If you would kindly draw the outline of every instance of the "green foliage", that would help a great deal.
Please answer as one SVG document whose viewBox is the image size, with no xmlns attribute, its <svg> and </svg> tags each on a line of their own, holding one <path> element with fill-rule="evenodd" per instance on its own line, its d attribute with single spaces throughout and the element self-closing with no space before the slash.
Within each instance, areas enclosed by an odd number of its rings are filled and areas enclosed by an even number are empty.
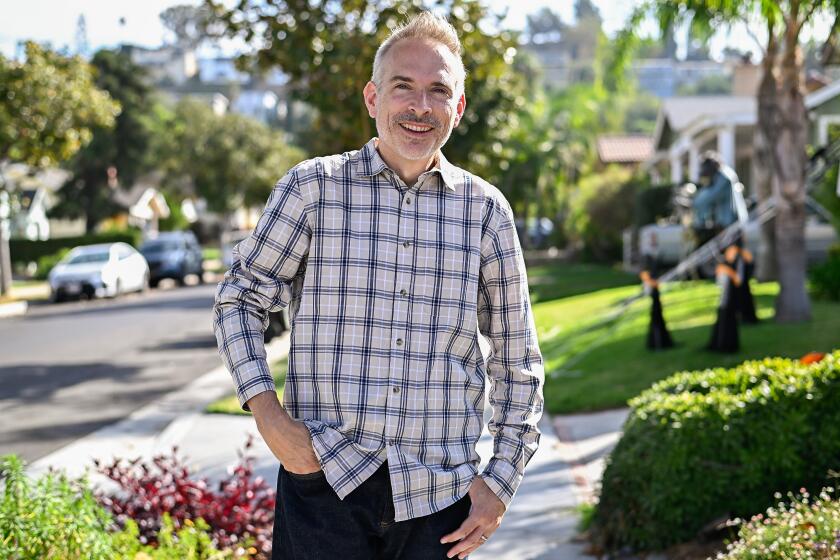
<svg viewBox="0 0 840 560">
<path fill-rule="evenodd" d="M 139 560 L 224 560 L 239 557 L 248 557 L 247 552 L 243 550 L 240 554 L 236 554 L 232 551 L 220 551 L 214 546 L 210 533 L 210 527 L 200 518 L 195 523 L 187 519 L 181 529 L 176 529 L 170 514 L 164 513 L 161 528 L 157 535 L 157 547 L 152 547 L 141 543 L 138 524 L 130 519 L 123 530 L 113 535 L 114 544 L 120 558 Z"/>
<path fill-rule="evenodd" d="M 773 492 L 821 486 L 840 455 L 840 351 L 812 364 L 778 358 L 746 362 L 732 369 L 721 368 L 675 374 L 630 401 L 631 413 L 624 427 L 624 434 L 608 460 L 595 520 L 596 538 L 608 551 L 628 547 L 638 550 L 657 550 L 694 537 L 704 526 L 723 517 L 748 517 L 767 508 L 773 501 Z"/>
<path fill-rule="evenodd" d="M 100 560 L 220 560 L 249 557 L 250 551 L 219 551 L 213 544 L 208 525 L 200 519 L 194 522 L 188 521 L 177 532 L 170 517 L 165 514 L 162 527 L 157 536 L 158 547 L 145 546 L 140 540 L 137 524 L 130 520 L 121 531 L 114 531 L 116 526 L 112 517 L 98 502 L 90 490 L 86 479 L 71 480 L 61 473 L 49 472 L 32 481 L 26 474 L 22 462 L 14 455 L 0 456 L 0 557 L 9 560 L 66 560 L 71 559 Z"/>
<path fill-rule="evenodd" d="M 169 216 L 160 220 L 158 226 L 160 231 L 177 231 L 189 229 L 190 224 L 189 220 L 184 215 L 182 210 L 180 201 L 176 201 L 173 195 L 165 196 L 170 212 Z"/>
<path fill-rule="evenodd" d="M 313 127 L 299 140 L 311 154 L 330 154 L 358 148 L 377 132 L 364 104 L 361 92 L 371 75 L 375 52 L 379 45 L 397 25 L 422 8 L 433 8 L 438 13 L 445 13 L 461 38 L 466 73 L 466 113 L 446 147 L 447 158 L 493 182 L 497 181 L 508 164 L 493 148 L 497 142 L 505 142 L 517 124 L 513 114 L 526 103 L 523 94 L 528 86 L 513 66 L 517 47 L 517 34 L 498 30 L 500 20 L 483 3 L 469 0 L 450 0 L 446 2 L 391 0 L 355 0 L 263 2 L 259 0 L 244 0 L 229 9 L 220 0 L 204 0 L 228 34 L 254 46 L 254 54 L 244 62 L 264 69 L 279 67 L 291 77 L 290 90 L 295 99 L 305 102 L 317 111 Z"/>
<path fill-rule="evenodd" d="M 636 193 L 634 212 L 634 226 L 639 227 L 648 224 L 655 223 L 658 219 L 666 218 L 672 214 L 673 210 L 672 200 L 673 198 L 673 187 L 669 185 L 643 188 Z"/>
<path fill-rule="evenodd" d="M 840 557 L 840 503 L 834 495 L 836 489 L 829 487 L 823 489 L 814 501 L 807 491 L 798 496 L 788 493 L 789 503 L 779 502 L 777 506 L 768 508 L 765 513 L 754 516 L 739 531 L 738 540 L 728 545 L 726 553 L 719 553 L 715 560 L 784 560 L 796 558 L 807 559 L 831 559 Z M 781 499 L 782 495 L 778 492 L 774 498 Z"/>
<path fill-rule="evenodd" d="M 828 258 L 825 262 L 815 266 L 810 271 L 811 289 L 816 297 L 833 301 L 840 301 L 840 245 L 835 245 L 829 252 Z"/>
<path fill-rule="evenodd" d="M 38 259 L 37 264 L 36 272 L 33 279 L 42 280 L 46 280 L 50 272 L 69 252 L 71 248 L 63 248 L 52 254 L 43 256 Z"/>
<path fill-rule="evenodd" d="M 632 171 L 616 166 L 611 166 L 601 173 L 590 175 L 580 180 L 571 201 L 568 227 L 572 238 L 581 249 L 584 258 L 600 261 L 620 259 L 622 243 L 622 231 L 633 223 L 634 200 L 636 196 L 637 184 L 632 179 Z"/>
<path fill-rule="evenodd" d="M 57 164 L 69 158 L 90 141 L 94 127 L 111 127 L 121 107 L 108 94 L 95 87 L 93 73 L 90 66 L 79 57 L 66 57 L 32 42 L 25 44 L 25 59 L 22 63 L 7 59 L 0 55 L 0 161 L 7 159 L 41 167 Z"/>
<path fill-rule="evenodd" d="M 124 242 L 138 247 L 143 233 L 137 229 L 123 230 L 97 233 L 80 236 L 60 238 L 55 238 L 47 240 L 35 240 L 17 239 L 9 240 L 13 263 L 26 264 L 30 262 L 38 262 L 43 257 L 52 256 L 64 249 L 71 249 L 76 246 L 103 243 Z"/>
<path fill-rule="evenodd" d="M 82 482 L 72 482 L 62 475 L 49 473 L 33 482 L 28 478 L 19 459 L 14 456 L 6 456 L 0 459 L 0 557 L 11 560 L 60 560 L 72 558 L 83 558 L 93 560 L 110 560 L 116 557 L 114 545 L 108 532 L 112 522 L 110 516 L 101 508 L 92 494 Z"/>
<path fill-rule="evenodd" d="M 203 102 L 184 98 L 176 107 L 167 137 L 173 157 L 167 162 L 167 182 L 171 185 L 189 183 L 197 196 L 206 198 L 210 211 L 226 213 L 246 205 L 263 205 L 272 187 L 284 172 L 304 158 L 302 151 L 290 146 L 281 132 L 273 130 L 258 121 L 236 114 L 217 115 Z"/>
<path fill-rule="evenodd" d="M 79 151 L 71 161 L 69 167 L 73 175 L 58 193 L 59 203 L 51 212 L 57 216 L 74 218 L 85 217 L 87 231 L 91 232 L 99 222 L 117 212 L 120 208 L 112 199 L 112 189 L 109 185 L 109 168 L 113 167 L 117 174 L 118 185 L 122 188 L 131 188 L 140 174 L 147 171 L 153 165 L 152 150 L 155 130 L 153 124 L 156 114 L 153 110 L 150 87 L 146 83 L 146 75 L 144 69 L 134 64 L 127 53 L 102 49 L 93 56 L 91 64 L 95 70 L 95 84 L 119 102 L 122 109 L 113 126 L 100 126 L 92 128 L 92 141 Z"/>
</svg>

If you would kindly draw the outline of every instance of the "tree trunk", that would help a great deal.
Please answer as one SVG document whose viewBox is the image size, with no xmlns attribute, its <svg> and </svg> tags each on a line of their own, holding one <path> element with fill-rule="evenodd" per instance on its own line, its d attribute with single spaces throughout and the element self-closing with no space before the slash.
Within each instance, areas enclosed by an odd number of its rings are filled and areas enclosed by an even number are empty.
<svg viewBox="0 0 840 560">
<path fill-rule="evenodd" d="M 752 171 L 753 191 L 761 204 L 772 197 L 773 147 L 776 141 L 775 134 L 777 127 L 776 119 L 779 113 L 778 102 L 778 79 L 775 69 L 777 54 L 777 44 L 771 32 L 766 55 L 762 63 L 763 74 L 757 93 L 757 123 L 754 130 L 754 149 Z M 761 281 L 768 281 L 777 279 L 775 232 L 774 221 L 768 221 L 760 227 L 760 240 L 758 252 L 756 256 L 756 278 Z"/>
<path fill-rule="evenodd" d="M 785 41 L 785 53 L 782 61 L 778 119 L 780 125 L 775 146 L 775 162 L 773 187 L 777 202 L 777 210 L 775 222 L 776 246 L 780 292 L 776 302 L 776 321 L 781 322 L 799 322 L 809 320 L 811 316 L 810 301 L 806 290 L 805 203 L 805 180 L 807 129 L 807 114 L 804 102 L 802 78 L 802 60 L 798 42 L 798 27 L 788 20 Z"/>
</svg>

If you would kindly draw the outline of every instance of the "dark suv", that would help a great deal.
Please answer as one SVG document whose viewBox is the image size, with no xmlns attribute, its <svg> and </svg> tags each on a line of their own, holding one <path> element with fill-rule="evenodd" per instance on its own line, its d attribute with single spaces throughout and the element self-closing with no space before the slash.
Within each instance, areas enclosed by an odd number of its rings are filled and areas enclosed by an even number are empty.
<svg viewBox="0 0 840 560">
<path fill-rule="evenodd" d="M 186 276 L 196 274 L 200 283 L 202 282 L 203 264 L 202 251 L 194 234 L 189 231 L 163 232 L 154 237 L 146 240 L 139 249 L 148 262 L 150 271 L 150 285 L 154 287 L 163 279 L 168 278 L 175 280 L 183 286 Z"/>
</svg>

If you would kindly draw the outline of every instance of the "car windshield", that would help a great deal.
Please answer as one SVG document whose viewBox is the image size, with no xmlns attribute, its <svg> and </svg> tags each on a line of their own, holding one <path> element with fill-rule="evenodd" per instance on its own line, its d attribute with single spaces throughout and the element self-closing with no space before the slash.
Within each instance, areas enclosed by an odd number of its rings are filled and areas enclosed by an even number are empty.
<svg viewBox="0 0 840 560">
<path fill-rule="evenodd" d="M 181 242 L 169 240 L 156 240 L 144 243 L 139 250 L 144 253 L 150 253 L 172 251 L 179 250 L 182 246 Z"/>
<path fill-rule="evenodd" d="M 107 262 L 109 259 L 109 252 L 98 252 L 94 253 L 83 253 L 75 255 L 69 260 L 67 264 L 79 264 L 90 263 Z"/>
</svg>

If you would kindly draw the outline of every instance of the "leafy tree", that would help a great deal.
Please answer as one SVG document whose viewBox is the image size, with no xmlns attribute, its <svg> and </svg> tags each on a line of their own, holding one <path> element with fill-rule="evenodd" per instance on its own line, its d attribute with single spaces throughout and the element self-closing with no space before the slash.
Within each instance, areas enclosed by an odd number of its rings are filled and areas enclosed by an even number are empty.
<svg viewBox="0 0 840 560">
<path fill-rule="evenodd" d="M 118 184 L 122 187 L 131 187 L 139 175 L 147 170 L 153 164 L 151 154 L 155 139 L 153 102 L 151 89 L 147 84 L 144 70 L 133 63 L 128 55 L 122 52 L 107 50 L 99 50 L 90 62 L 96 71 L 95 84 L 101 89 L 106 91 L 121 104 L 122 110 L 113 127 L 94 127 L 92 141 L 69 162 L 73 176 L 59 192 L 60 204 L 53 210 L 57 215 L 85 218 L 87 231 L 91 232 L 101 220 L 113 214 L 119 208 L 111 201 L 112 190 Z"/>
<path fill-rule="evenodd" d="M 377 48 L 395 26 L 422 7 L 432 8 L 447 15 L 460 37 L 467 74 L 466 89 L 468 102 L 463 120 L 453 133 L 445 151 L 449 159 L 492 181 L 498 180 L 507 164 L 492 151 L 493 144 L 506 141 L 512 131 L 509 115 L 525 103 L 526 83 L 512 68 L 517 49 L 517 38 L 514 33 L 487 30 L 499 27 L 501 19 L 480 2 L 461 0 L 431 2 L 387 0 L 292 0 L 282 1 L 242 0 L 230 9 L 220 0 L 205 0 L 215 17 L 225 27 L 227 36 L 239 38 L 255 49 L 243 62 L 255 62 L 262 69 L 278 67 L 290 76 L 292 95 L 316 110 L 312 129 L 300 138 L 300 143 L 311 153 L 334 153 L 358 148 L 375 134 L 375 126 L 364 105 L 361 92 L 371 75 L 373 58 Z"/>
<path fill-rule="evenodd" d="M 119 105 L 105 92 L 96 87 L 91 67 L 79 57 L 67 57 L 31 42 L 25 44 L 25 57 L 23 61 L 9 60 L 0 55 L 0 164 L 7 162 L 21 162 L 37 168 L 53 165 L 68 159 L 91 140 L 94 128 L 111 126 L 120 109 Z M 7 292 L 11 284 L 10 263 L 7 241 L 0 227 L 0 296 Z M 0 191 L 5 190 L 5 182 L 0 175 Z"/>
<path fill-rule="evenodd" d="M 216 115 L 209 106 L 197 100 L 186 98 L 178 103 L 170 126 L 169 138 L 172 153 L 176 155 L 167 162 L 168 185 L 186 185 L 185 189 L 207 200 L 208 209 L 226 215 L 241 206 L 263 205 L 272 187 L 285 171 L 303 159 L 303 152 L 288 145 L 283 134 L 255 120 L 236 114 Z"/>
<path fill-rule="evenodd" d="M 708 38 L 716 30 L 738 22 L 760 22 L 766 35 L 761 46 L 763 75 L 757 94 L 758 116 L 754 139 L 755 156 L 758 160 L 755 189 L 762 200 L 774 200 L 776 209 L 775 221 L 765 231 L 765 242 L 774 247 L 780 289 L 775 308 L 777 322 L 795 322 L 809 320 L 812 308 L 806 291 L 805 210 L 805 173 L 808 118 L 804 103 L 803 58 L 800 42 L 802 30 L 817 21 L 833 21 L 834 34 L 828 37 L 825 51 L 829 52 L 836 41 L 836 32 L 840 18 L 840 3 L 836 0 L 734 0 L 723 2 L 715 0 L 648 0 L 634 11 L 625 29 L 619 34 L 621 46 L 613 60 L 615 75 L 620 75 L 632 50 L 635 31 L 646 15 L 653 15 L 663 29 L 689 21 L 693 37 Z"/>
<path fill-rule="evenodd" d="M 210 22 L 210 13 L 206 6 L 180 5 L 175 5 L 164 10 L 159 16 L 161 23 L 175 36 L 175 45 L 185 48 L 197 48 L 206 38 L 207 27 Z"/>
</svg>

